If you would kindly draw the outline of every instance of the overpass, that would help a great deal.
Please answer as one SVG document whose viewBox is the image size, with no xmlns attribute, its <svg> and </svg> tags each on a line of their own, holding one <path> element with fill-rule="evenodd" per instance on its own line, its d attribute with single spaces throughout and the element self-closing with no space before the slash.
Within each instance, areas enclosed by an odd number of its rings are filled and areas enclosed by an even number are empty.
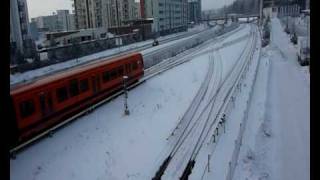
<svg viewBox="0 0 320 180">
<path fill-rule="evenodd" d="M 259 14 L 246 14 L 248 15 L 244 14 L 228 14 L 227 17 L 227 19 L 232 19 L 236 18 L 237 19 L 242 18 L 246 18 L 248 19 L 253 17 L 257 17 L 259 20 L 260 16 Z M 225 20 L 226 18 L 226 16 L 220 16 L 218 17 L 203 17 L 201 20 L 202 22 L 207 21 L 214 21 Z"/>
</svg>

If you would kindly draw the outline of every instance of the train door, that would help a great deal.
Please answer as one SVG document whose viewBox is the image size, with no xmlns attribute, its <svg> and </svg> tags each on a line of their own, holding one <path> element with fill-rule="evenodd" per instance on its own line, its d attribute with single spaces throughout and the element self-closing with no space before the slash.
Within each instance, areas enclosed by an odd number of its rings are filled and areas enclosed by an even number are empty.
<svg viewBox="0 0 320 180">
<path fill-rule="evenodd" d="M 125 67 L 125 72 L 128 77 L 129 77 L 129 75 L 131 72 L 131 64 L 126 64 Z"/>
<path fill-rule="evenodd" d="M 92 76 L 91 78 L 93 90 L 93 93 L 96 94 L 97 92 L 96 84 L 96 80 L 95 76 Z"/>
<path fill-rule="evenodd" d="M 101 87 L 101 85 L 99 75 L 94 75 L 91 77 L 93 89 L 94 94 L 98 93 L 100 91 Z"/>
<path fill-rule="evenodd" d="M 98 93 L 101 89 L 100 75 L 99 77 L 99 75 L 96 75 L 97 89 Z"/>
<path fill-rule="evenodd" d="M 50 91 L 49 93 L 41 92 L 39 95 L 40 109 L 41 107 L 42 116 L 46 116 L 50 114 L 53 110 L 53 104 L 52 97 Z"/>
</svg>

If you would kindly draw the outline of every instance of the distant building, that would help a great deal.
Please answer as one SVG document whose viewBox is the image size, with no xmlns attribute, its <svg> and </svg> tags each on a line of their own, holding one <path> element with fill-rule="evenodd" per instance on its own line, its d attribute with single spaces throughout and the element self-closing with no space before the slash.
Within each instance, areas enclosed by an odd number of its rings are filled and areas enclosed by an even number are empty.
<svg viewBox="0 0 320 180">
<path fill-rule="evenodd" d="M 75 15 L 75 22 L 77 29 L 99 28 L 103 27 L 105 28 L 123 26 L 125 21 L 129 20 L 133 20 L 139 18 L 140 14 L 138 10 L 139 10 L 139 3 L 136 3 L 135 0 L 74 0 L 74 6 L 73 4 Z"/>
<path fill-rule="evenodd" d="M 201 19 L 201 0 L 189 0 L 188 3 L 188 14 L 189 22 L 193 22 L 197 24 Z"/>
<path fill-rule="evenodd" d="M 152 31 L 154 32 L 158 32 L 163 35 L 164 34 L 175 33 L 173 32 L 183 31 L 187 30 L 188 14 L 188 1 L 186 0 L 152 0 L 154 1 L 146 0 L 140 0 L 141 6 L 141 10 L 142 18 L 153 18 L 153 22 Z"/>
<path fill-rule="evenodd" d="M 22 55 L 22 53 L 24 57 L 31 57 L 34 46 L 31 36 L 29 23 L 28 18 L 28 11 L 27 4 L 26 0 L 10 0 L 10 45 L 11 51 L 13 56 L 11 60 L 12 62 L 10 63 L 15 63 L 17 54 L 18 53 Z"/>
<path fill-rule="evenodd" d="M 299 5 L 301 10 L 310 9 L 310 0 L 296 0 L 299 2 L 297 2 Z"/>
<path fill-rule="evenodd" d="M 48 47 L 61 46 L 69 45 L 75 43 L 79 43 L 92 40 L 100 39 L 109 38 L 113 37 L 113 35 L 107 32 L 108 31 L 104 28 L 97 28 L 93 29 L 84 29 L 72 31 L 60 32 L 56 32 L 46 33 L 46 39 L 44 42 L 44 47 Z"/>
<path fill-rule="evenodd" d="M 53 32 L 60 31 L 68 31 L 75 30 L 74 17 L 74 15 L 73 14 L 69 14 L 69 10 L 57 10 L 57 13 L 52 15 L 46 16 L 42 16 L 34 18 L 31 19 L 32 22 L 36 23 L 37 27 L 39 30 L 40 31 L 49 31 Z"/>
<path fill-rule="evenodd" d="M 38 41 L 39 35 L 39 34 L 36 22 L 34 21 L 30 23 L 30 31 L 32 39 L 36 41 L 37 39 Z"/>
</svg>

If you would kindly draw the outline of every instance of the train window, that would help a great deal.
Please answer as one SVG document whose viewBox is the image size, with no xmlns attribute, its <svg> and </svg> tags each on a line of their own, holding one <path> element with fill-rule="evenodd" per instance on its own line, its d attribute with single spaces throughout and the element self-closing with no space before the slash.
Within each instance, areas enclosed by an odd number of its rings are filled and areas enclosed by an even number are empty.
<svg viewBox="0 0 320 180">
<path fill-rule="evenodd" d="M 56 92 L 57 98 L 58 98 L 58 102 L 61 102 L 67 99 L 68 97 L 67 88 L 65 87 L 60 87 L 62 88 L 58 88 Z"/>
<path fill-rule="evenodd" d="M 69 86 L 69 92 L 71 97 L 75 96 L 79 94 L 78 81 L 79 80 L 73 79 L 75 80 L 71 80 Z"/>
<path fill-rule="evenodd" d="M 115 79 L 117 76 L 117 71 L 118 70 L 114 69 L 110 71 L 110 79 Z"/>
<path fill-rule="evenodd" d="M 124 71 L 122 66 L 118 68 L 118 74 L 119 76 L 123 76 L 124 72 Z"/>
<path fill-rule="evenodd" d="M 106 82 L 110 80 L 110 75 L 108 71 L 105 71 L 102 76 L 103 80 L 103 82 Z"/>
<path fill-rule="evenodd" d="M 39 98 L 40 102 L 41 112 L 45 112 L 45 107 L 46 109 L 45 102 L 45 95 L 43 94 L 41 94 Z"/>
<path fill-rule="evenodd" d="M 131 72 L 131 68 L 130 64 L 126 64 L 126 66 L 127 72 Z"/>
<path fill-rule="evenodd" d="M 20 113 L 22 118 L 25 118 L 33 114 L 35 110 L 34 104 L 33 100 L 27 100 L 20 103 Z"/>
<path fill-rule="evenodd" d="M 136 70 L 138 67 L 136 62 L 133 62 L 132 65 L 132 70 Z"/>
<path fill-rule="evenodd" d="M 89 88 L 88 79 L 83 79 L 85 80 L 81 80 L 79 84 L 80 89 L 80 93 L 87 91 Z"/>
</svg>

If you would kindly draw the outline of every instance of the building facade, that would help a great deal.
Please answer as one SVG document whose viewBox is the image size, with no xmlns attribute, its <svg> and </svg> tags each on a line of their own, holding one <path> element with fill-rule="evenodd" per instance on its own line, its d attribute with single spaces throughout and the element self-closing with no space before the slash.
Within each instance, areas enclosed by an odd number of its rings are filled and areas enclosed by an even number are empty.
<svg viewBox="0 0 320 180">
<path fill-rule="evenodd" d="M 51 32 L 60 31 L 68 31 L 75 30 L 74 15 L 75 14 L 69 14 L 69 10 L 57 10 L 57 13 L 52 14 L 54 15 L 36 17 L 31 19 L 31 22 L 36 24 L 39 31 L 47 31 Z"/>
<path fill-rule="evenodd" d="M 197 24 L 198 24 L 201 19 L 201 0 L 189 0 L 188 5 L 188 10 L 189 22 L 193 22 Z"/>
<path fill-rule="evenodd" d="M 152 28 L 153 32 L 158 32 L 162 35 L 180 31 L 183 31 L 187 29 L 188 15 L 188 1 L 186 0 L 140 0 L 141 6 L 141 10 L 143 18 L 153 18 L 153 26 Z"/>
<path fill-rule="evenodd" d="M 26 0 L 10 0 L 10 55 L 10 63 L 14 64 L 19 63 L 21 59 L 28 58 L 33 58 L 34 56 L 34 52 L 35 46 L 31 36 L 29 21 L 27 4 Z"/>
<path fill-rule="evenodd" d="M 139 18 L 140 15 L 139 10 L 139 6 L 138 8 L 139 3 L 136 3 L 135 0 L 74 0 L 74 7 L 76 27 L 79 29 L 95 28 L 99 28 L 103 27 L 105 28 L 122 26 L 126 24 L 125 21 Z"/>
<path fill-rule="evenodd" d="M 10 0 L 10 41 L 14 47 L 15 46 L 21 53 L 24 53 L 24 50 L 26 45 L 26 41 L 27 41 L 31 38 L 30 29 L 28 21 L 28 13 L 27 4 L 26 0 Z"/>
</svg>

